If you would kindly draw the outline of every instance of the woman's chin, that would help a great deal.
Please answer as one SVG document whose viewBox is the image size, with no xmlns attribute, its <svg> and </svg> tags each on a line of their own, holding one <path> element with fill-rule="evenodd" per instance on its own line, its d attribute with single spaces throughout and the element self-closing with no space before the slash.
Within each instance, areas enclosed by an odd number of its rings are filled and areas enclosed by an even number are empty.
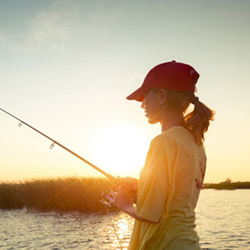
<svg viewBox="0 0 250 250">
<path fill-rule="evenodd" d="M 157 119 L 148 118 L 148 123 L 151 124 L 155 124 L 159 122 Z"/>
</svg>

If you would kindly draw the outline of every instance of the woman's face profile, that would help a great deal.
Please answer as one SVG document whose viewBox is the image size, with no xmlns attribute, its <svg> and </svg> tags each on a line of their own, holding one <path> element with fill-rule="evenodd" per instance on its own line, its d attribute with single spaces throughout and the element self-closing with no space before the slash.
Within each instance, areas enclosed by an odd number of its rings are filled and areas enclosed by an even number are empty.
<svg viewBox="0 0 250 250">
<path fill-rule="evenodd" d="M 141 107 L 144 109 L 145 115 L 148 119 L 148 121 L 150 124 L 154 124 L 158 122 L 160 122 L 161 110 L 160 108 L 161 100 L 159 93 L 159 91 L 154 89 L 151 89 L 145 93 L 144 96 L 144 98 Z"/>
</svg>

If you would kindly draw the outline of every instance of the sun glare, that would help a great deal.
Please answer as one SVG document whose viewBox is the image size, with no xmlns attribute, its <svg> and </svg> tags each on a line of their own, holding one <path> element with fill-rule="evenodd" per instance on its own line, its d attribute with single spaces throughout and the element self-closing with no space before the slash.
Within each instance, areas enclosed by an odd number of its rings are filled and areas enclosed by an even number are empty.
<svg viewBox="0 0 250 250">
<path fill-rule="evenodd" d="M 145 159 L 146 155 L 149 145 L 148 139 L 145 134 L 137 128 L 132 126 L 128 124 L 111 124 L 108 126 L 102 127 L 95 135 L 92 141 L 94 144 L 92 147 L 93 154 L 98 165 L 102 167 L 104 171 L 108 173 L 113 175 L 126 176 L 133 176 L 138 177 L 140 171 L 144 164 Z"/>
</svg>

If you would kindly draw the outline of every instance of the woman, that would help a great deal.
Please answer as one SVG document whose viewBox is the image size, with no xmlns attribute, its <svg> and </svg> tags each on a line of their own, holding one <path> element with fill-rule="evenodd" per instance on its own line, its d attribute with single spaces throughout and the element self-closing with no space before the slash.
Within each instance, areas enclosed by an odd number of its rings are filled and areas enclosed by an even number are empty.
<svg viewBox="0 0 250 250">
<path fill-rule="evenodd" d="M 206 166 L 206 155 L 203 147 L 204 135 L 208 128 L 211 120 L 213 120 L 214 112 L 207 107 L 194 95 L 195 87 L 199 75 L 194 68 L 186 64 L 173 61 L 158 65 L 149 71 L 141 87 L 127 97 L 127 99 L 140 101 L 150 124 L 161 123 L 162 133 L 152 140 L 139 180 L 131 178 L 122 178 L 123 185 L 116 186 L 117 194 L 113 204 L 134 218 L 135 222 L 130 242 L 129 249 L 143 249 L 147 250 L 154 249 L 159 250 L 163 249 L 176 250 L 193 250 L 200 249 L 198 236 L 195 230 L 195 209 L 204 178 Z M 190 103 L 194 106 L 193 111 L 185 115 Z M 136 202 L 132 197 L 131 192 L 137 197 Z"/>
</svg>

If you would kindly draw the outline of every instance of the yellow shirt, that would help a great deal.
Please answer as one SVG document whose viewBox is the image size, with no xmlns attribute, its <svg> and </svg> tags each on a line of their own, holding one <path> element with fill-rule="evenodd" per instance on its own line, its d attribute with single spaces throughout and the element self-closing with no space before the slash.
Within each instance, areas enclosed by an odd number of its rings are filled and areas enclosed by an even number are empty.
<svg viewBox="0 0 250 250">
<path fill-rule="evenodd" d="M 142 222 L 135 220 L 129 248 L 131 250 L 149 250 L 154 249 L 159 250 L 163 249 L 176 250 L 195 250 L 200 249 L 199 242 L 199 238 L 195 230 L 195 214 L 194 210 L 196 206 L 200 191 L 203 182 L 206 166 L 206 158 L 204 148 L 196 144 L 192 135 L 189 131 L 182 127 L 176 126 L 159 135 L 152 140 L 147 156 L 145 164 L 141 172 L 138 187 L 138 195 L 136 207 L 136 212 L 138 217 L 146 219 L 155 223 Z"/>
</svg>

